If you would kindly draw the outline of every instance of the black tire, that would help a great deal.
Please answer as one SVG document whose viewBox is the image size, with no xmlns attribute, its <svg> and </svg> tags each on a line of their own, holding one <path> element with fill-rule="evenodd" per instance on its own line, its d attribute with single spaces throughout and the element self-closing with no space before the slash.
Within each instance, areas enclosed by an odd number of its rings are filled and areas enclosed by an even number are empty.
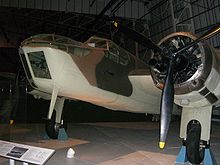
<svg viewBox="0 0 220 165">
<path fill-rule="evenodd" d="M 205 149 L 201 147 L 200 146 L 201 127 L 200 123 L 198 121 L 194 120 L 190 122 L 187 127 L 187 132 L 186 147 L 186 151 L 187 157 L 190 163 L 195 164 L 199 164 L 203 161 L 204 155 L 204 153 Z"/>
<path fill-rule="evenodd" d="M 51 119 L 46 121 L 45 129 L 48 136 L 53 139 L 57 139 L 58 135 L 58 132 L 59 130 L 56 125 L 57 125 L 55 121 L 56 117 L 56 111 L 53 111 L 53 113 L 51 117 Z"/>
</svg>

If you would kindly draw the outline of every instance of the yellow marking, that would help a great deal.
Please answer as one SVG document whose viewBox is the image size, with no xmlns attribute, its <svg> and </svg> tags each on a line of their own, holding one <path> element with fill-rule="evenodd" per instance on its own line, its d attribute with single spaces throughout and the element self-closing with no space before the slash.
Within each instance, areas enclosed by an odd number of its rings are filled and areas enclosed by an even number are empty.
<svg viewBox="0 0 220 165">
<path fill-rule="evenodd" d="M 118 23 L 114 21 L 114 26 L 117 27 L 118 27 Z"/>
<path fill-rule="evenodd" d="M 10 120 L 10 124 L 11 126 L 14 122 L 14 120 Z"/>
<path fill-rule="evenodd" d="M 165 142 L 159 142 L 159 146 L 161 150 L 162 149 L 165 147 Z"/>
</svg>

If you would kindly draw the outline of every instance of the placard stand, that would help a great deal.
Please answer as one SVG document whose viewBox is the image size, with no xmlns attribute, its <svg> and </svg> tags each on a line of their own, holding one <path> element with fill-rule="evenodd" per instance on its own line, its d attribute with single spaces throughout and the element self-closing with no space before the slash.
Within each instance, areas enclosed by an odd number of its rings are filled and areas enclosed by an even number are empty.
<svg viewBox="0 0 220 165">
<path fill-rule="evenodd" d="M 0 156 L 9 159 L 9 165 L 15 165 L 15 161 L 18 161 L 23 162 L 23 165 L 28 165 L 28 163 L 33 164 L 40 165 L 44 165 L 55 152 L 55 150 L 45 148 L 37 147 L 15 143 L 5 141 L 1 141 L 0 139 Z"/>
<path fill-rule="evenodd" d="M 15 165 L 15 160 L 11 159 L 9 159 L 9 165 Z M 24 162 L 23 161 L 23 165 L 28 165 L 28 163 Z"/>
</svg>

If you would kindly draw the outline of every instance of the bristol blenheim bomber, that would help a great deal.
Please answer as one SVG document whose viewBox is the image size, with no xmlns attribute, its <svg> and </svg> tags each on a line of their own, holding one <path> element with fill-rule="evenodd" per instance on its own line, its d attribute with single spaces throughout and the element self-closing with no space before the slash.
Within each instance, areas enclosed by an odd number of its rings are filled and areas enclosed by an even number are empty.
<svg viewBox="0 0 220 165">
<path fill-rule="evenodd" d="M 198 164 L 202 162 L 208 154 L 204 154 L 209 146 L 212 108 L 220 104 L 220 60 L 219 62 L 220 53 L 206 42 L 205 40 L 211 37 L 219 32 L 219 26 L 213 28 L 203 35 L 198 38 L 191 34 L 186 32 L 179 32 L 169 35 L 164 38 L 156 45 L 142 35 L 124 26 L 114 23 L 114 27 L 154 51 L 149 64 L 147 64 L 117 45 L 112 41 L 104 38 L 92 37 L 83 43 L 75 41 L 69 38 L 53 34 L 42 34 L 33 36 L 23 41 L 20 46 L 19 53 L 29 82 L 31 87 L 29 93 L 36 97 L 51 100 L 46 123 L 46 131 L 49 137 L 53 138 L 57 138 L 59 129 L 63 125 L 62 112 L 65 99 L 81 100 L 111 109 L 138 113 L 153 114 L 161 114 L 160 129 L 160 140 L 159 144 L 160 148 L 164 148 L 172 113 L 176 111 L 173 107 L 174 102 L 182 107 L 182 112 L 180 132 L 180 137 L 183 138 L 183 145 L 186 149 L 186 157 L 191 163 Z"/>
</svg>

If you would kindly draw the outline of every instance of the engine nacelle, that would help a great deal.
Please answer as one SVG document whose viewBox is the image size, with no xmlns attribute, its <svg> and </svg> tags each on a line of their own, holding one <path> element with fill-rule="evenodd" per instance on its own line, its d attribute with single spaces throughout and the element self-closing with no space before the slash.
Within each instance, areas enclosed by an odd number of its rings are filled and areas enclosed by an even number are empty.
<svg viewBox="0 0 220 165">
<path fill-rule="evenodd" d="M 175 59 L 174 72 L 174 83 L 175 95 L 174 99 L 175 103 L 181 106 L 194 107 L 200 107 L 208 105 L 214 105 L 219 103 L 220 93 L 220 51 L 214 50 L 205 40 L 192 47 L 186 51 L 177 55 Z M 163 49 L 168 48 L 173 52 L 174 52 L 179 48 L 184 46 L 190 43 L 197 38 L 190 33 L 186 32 L 179 32 L 168 35 L 160 41 L 158 45 Z M 156 86 L 162 90 L 164 82 L 169 62 L 169 54 L 166 56 L 156 53 L 153 56 L 156 62 L 151 68 L 152 77 Z"/>
</svg>

